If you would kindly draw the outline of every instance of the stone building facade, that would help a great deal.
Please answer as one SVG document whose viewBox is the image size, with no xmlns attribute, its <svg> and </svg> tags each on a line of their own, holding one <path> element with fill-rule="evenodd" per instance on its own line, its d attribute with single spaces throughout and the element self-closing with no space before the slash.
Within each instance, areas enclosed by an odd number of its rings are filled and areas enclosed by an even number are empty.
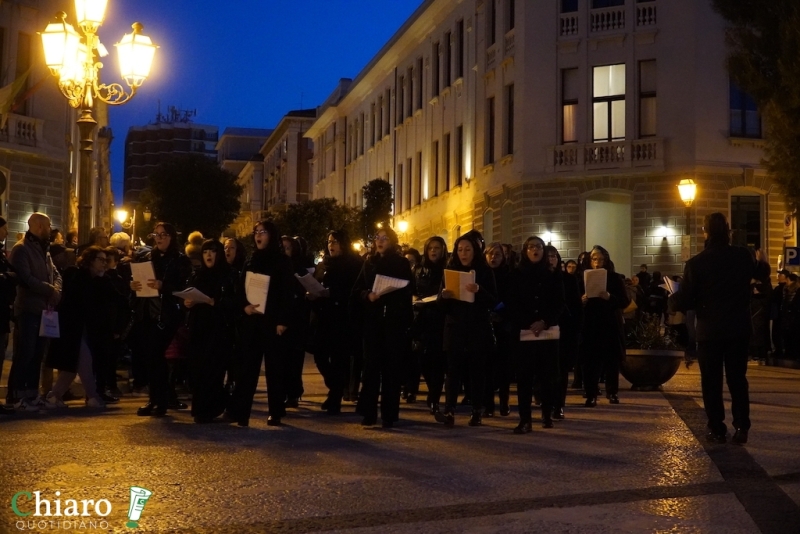
<svg viewBox="0 0 800 534">
<path fill-rule="evenodd" d="M 442 235 L 451 246 L 457 236 L 473 228 L 482 231 L 487 241 L 499 240 L 519 247 L 528 235 L 543 235 L 568 259 L 597 243 L 609 249 L 620 273 L 632 274 L 642 262 L 667 273 L 680 272 L 684 258 L 702 248 L 702 217 L 717 210 L 730 216 L 735 242 L 766 249 L 773 266 L 784 245 L 797 239 L 783 240 L 784 201 L 760 163 L 763 157 L 762 124 L 751 100 L 732 84 L 725 70 L 724 22 L 713 10 L 709 0 L 571 0 L 552 2 L 509 0 L 426 0 L 352 82 L 336 88 L 306 133 L 316 146 L 311 167 L 311 191 L 314 198 L 332 196 L 350 205 L 361 205 L 360 187 L 376 177 L 391 182 L 395 195 L 395 222 L 405 219 L 410 227 L 403 240 L 418 247 L 431 235 Z M 688 177 L 698 184 L 697 197 L 688 215 L 675 186 Z"/>
</svg>

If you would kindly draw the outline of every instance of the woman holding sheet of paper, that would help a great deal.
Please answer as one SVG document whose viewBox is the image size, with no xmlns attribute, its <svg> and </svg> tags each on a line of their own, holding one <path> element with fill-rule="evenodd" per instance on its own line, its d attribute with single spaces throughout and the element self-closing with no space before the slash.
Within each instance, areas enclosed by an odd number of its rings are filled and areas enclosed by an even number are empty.
<svg viewBox="0 0 800 534">
<path fill-rule="evenodd" d="M 253 234 L 255 249 L 244 266 L 239 291 L 240 299 L 239 306 L 243 313 L 240 335 L 242 361 L 236 366 L 238 375 L 227 413 L 240 426 L 248 426 L 254 397 L 259 378 L 262 361 L 265 361 L 268 396 L 269 416 L 267 422 L 268 426 L 279 426 L 285 414 L 285 365 L 286 353 L 279 337 L 285 333 L 289 325 L 288 314 L 292 288 L 295 281 L 290 259 L 284 254 L 279 232 L 272 222 L 259 222 L 255 225 Z"/>
<path fill-rule="evenodd" d="M 525 241 L 519 266 L 513 271 L 508 300 L 508 314 L 516 336 L 516 367 L 518 406 L 520 421 L 514 431 L 515 435 L 529 433 L 532 429 L 532 406 L 534 377 L 538 378 L 541 388 L 541 408 L 543 428 L 553 428 L 552 411 L 557 402 L 559 373 L 558 357 L 559 341 L 559 321 L 565 309 L 564 287 L 560 272 L 551 270 L 544 251 L 545 243 L 540 237 L 532 236 Z"/>
<path fill-rule="evenodd" d="M 384 226 L 375 237 L 374 253 L 366 260 L 353 288 L 354 297 L 360 302 L 363 309 L 363 337 L 364 357 L 363 384 L 356 411 L 363 416 L 362 426 L 373 426 L 377 421 L 377 408 L 379 392 L 381 397 L 381 419 L 383 428 L 391 428 L 399 418 L 399 411 L 402 359 L 408 355 L 411 342 L 409 332 L 413 317 L 412 303 L 413 287 L 413 277 L 408 259 L 400 255 L 397 235 L 392 229 Z M 380 277 L 385 277 L 385 292 L 376 292 Z"/>
<path fill-rule="evenodd" d="M 598 383 L 601 370 L 605 370 L 606 395 L 611 404 L 618 404 L 619 376 L 620 361 L 624 356 L 622 310 L 626 308 L 630 302 L 622 280 L 616 272 L 607 250 L 596 244 L 590 253 L 590 263 L 591 269 L 584 271 L 581 288 L 584 311 L 584 323 L 581 344 L 581 355 L 584 367 L 583 372 L 584 387 L 587 397 L 585 407 L 595 407 L 598 394 Z M 601 282 L 605 282 L 604 287 L 598 287 L 597 280 L 598 275 Z"/>
<path fill-rule="evenodd" d="M 448 279 L 448 270 L 466 275 L 474 273 L 474 278 L 463 286 L 449 287 L 447 281 L 441 292 L 440 302 L 445 312 L 444 349 L 448 354 L 445 411 L 435 413 L 436 420 L 448 426 L 453 426 L 455 410 L 463 379 L 464 369 L 468 369 L 469 383 L 467 390 L 471 395 L 472 415 L 469 426 L 479 426 L 482 422 L 481 416 L 485 385 L 486 358 L 494 349 L 495 341 L 489 313 L 497 304 L 497 291 L 493 272 L 488 265 L 478 242 L 468 235 L 463 235 L 456 240 L 453 254 L 448 263 L 444 278 Z"/>
<path fill-rule="evenodd" d="M 184 290 L 192 270 L 191 261 L 178 250 L 177 231 L 174 226 L 168 223 L 156 223 L 152 237 L 155 241 L 155 246 L 139 263 L 150 263 L 154 278 L 142 282 L 134 279 L 130 284 L 131 290 L 137 292 L 137 297 L 134 302 L 142 353 L 148 363 L 149 402 L 137 410 L 138 416 L 164 416 L 167 408 L 184 409 L 187 406 L 177 401 L 177 397 L 169 382 L 169 370 L 165 354 L 167 348 L 177 332 L 183 318 L 179 300 L 172 292 Z M 156 296 L 138 296 L 138 293 L 147 290 L 157 292 Z"/>
<path fill-rule="evenodd" d="M 192 275 L 188 284 L 209 298 L 196 301 L 190 298 L 184 299 L 184 306 L 188 308 L 189 349 L 190 367 L 192 379 L 192 398 L 191 413 L 196 423 L 208 423 L 223 413 L 226 403 L 224 385 L 227 357 L 233 350 L 234 339 L 233 332 L 234 316 L 237 312 L 229 266 L 225 259 L 223 246 L 218 240 L 205 240 L 201 247 L 201 265 Z"/>
</svg>

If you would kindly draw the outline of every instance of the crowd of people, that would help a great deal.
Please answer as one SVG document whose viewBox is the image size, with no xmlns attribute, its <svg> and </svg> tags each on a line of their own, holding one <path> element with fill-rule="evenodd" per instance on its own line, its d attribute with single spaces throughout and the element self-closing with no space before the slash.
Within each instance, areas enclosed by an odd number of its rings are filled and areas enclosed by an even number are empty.
<svg viewBox="0 0 800 534">
<path fill-rule="evenodd" d="M 222 418 L 248 427 L 262 364 L 267 379 L 268 426 L 281 425 L 289 410 L 296 409 L 303 394 L 303 363 L 310 352 L 329 392 L 320 408 L 331 417 L 342 413 L 344 402 L 354 403 L 362 425 L 390 428 L 399 420 L 401 402 L 417 403 L 422 381 L 427 387 L 425 402 L 434 420 L 454 427 L 459 406 L 469 406 L 468 426 L 480 426 L 484 418 L 511 414 L 511 384 L 516 383 L 517 435 L 532 431 L 534 405 L 544 429 L 563 419 L 568 388 L 583 388 L 586 408 L 594 408 L 603 394 L 610 404 L 619 404 L 619 370 L 630 328 L 644 312 L 657 315 L 688 349 L 694 339 L 692 310 L 668 310 L 662 273 L 648 273 L 646 264 L 630 279 L 617 272 L 608 251 L 600 245 L 565 262 L 557 249 L 536 235 L 525 240 L 518 255 L 510 244 L 486 243 L 474 229 L 456 239 L 451 253 L 442 237 L 429 237 L 421 252 L 401 245 L 390 226 L 379 227 L 364 256 L 356 253 L 346 232 L 330 230 L 324 255 L 317 259 L 302 237 L 282 235 L 271 221 L 256 223 L 250 244 L 234 239 L 206 239 L 194 231 L 182 251 L 175 226 L 161 221 L 154 226 L 150 246 L 134 249 L 126 233 L 110 235 L 102 228 L 92 229 L 89 243 L 77 247 L 74 235 L 62 236 L 45 214 L 31 215 L 28 232 L 0 260 L 1 327 L 8 334 L 13 321 L 14 351 L 5 412 L 63 409 L 71 383 L 80 376 L 87 407 L 97 409 L 119 401 L 116 370 L 124 354 L 130 353 L 131 391 L 148 394 L 148 402 L 136 410 L 139 416 L 164 416 L 168 410 L 188 410 L 176 392 L 176 384 L 186 383 L 191 393 L 191 415 L 197 424 Z M 781 271 L 777 288 L 771 288 L 768 268 L 751 281 L 752 350 L 759 359 L 771 349 L 800 360 L 797 323 L 800 312 L 796 275 Z M 246 280 L 255 275 L 269 276 L 266 306 L 247 300 Z M 587 296 L 583 271 L 605 269 L 605 289 Z M 133 280 L 133 263 L 152 262 L 153 279 Z M 56 311 L 59 335 L 49 340 L 40 331 Z M 459 288 L 445 283 L 446 271 L 470 274 Z M 378 276 L 398 281 L 396 291 L 375 291 Z M 298 278 L 311 274 L 322 285 L 322 291 L 308 291 Z M 194 287 L 204 299 L 175 295 Z M 8 230 L 0 219 L 0 238 Z M 146 288 L 158 296 L 143 296 Z"/>
</svg>

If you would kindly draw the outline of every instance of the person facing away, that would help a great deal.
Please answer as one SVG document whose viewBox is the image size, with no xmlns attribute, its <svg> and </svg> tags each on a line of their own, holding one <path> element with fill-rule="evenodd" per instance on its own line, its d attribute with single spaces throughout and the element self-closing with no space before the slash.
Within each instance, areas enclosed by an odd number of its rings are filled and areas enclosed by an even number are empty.
<svg viewBox="0 0 800 534">
<path fill-rule="evenodd" d="M 708 421 L 707 440 L 713 443 L 724 443 L 727 438 L 722 387 L 724 369 L 732 404 L 733 426 L 736 430 L 733 439 L 736 444 L 747 443 L 750 426 L 748 383 L 746 377 L 749 340 L 752 328 L 750 312 L 751 280 L 761 278 L 757 264 L 747 249 L 731 245 L 729 225 L 724 214 L 716 212 L 705 216 L 703 229 L 705 240 L 704 250 L 686 263 L 682 285 L 677 293 L 670 295 L 668 302 L 671 311 L 683 311 L 694 310 L 696 314 L 696 331 L 703 398 Z"/>
</svg>

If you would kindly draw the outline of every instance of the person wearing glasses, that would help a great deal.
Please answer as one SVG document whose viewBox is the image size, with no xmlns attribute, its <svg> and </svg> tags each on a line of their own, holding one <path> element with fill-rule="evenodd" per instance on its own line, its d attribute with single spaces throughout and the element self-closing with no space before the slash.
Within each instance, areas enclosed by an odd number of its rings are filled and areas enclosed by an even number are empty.
<svg viewBox="0 0 800 534">
<path fill-rule="evenodd" d="M 244 312 L 240 328 L 241 360 L 236 367 L 237 372 L 236 383 L 227 411 L 228 418 L 236 421 L 239 426 L 249 426 L 253 400 L 259 379 L 261 365 L 265 361 L 269 415 L 267 421 L 267 426 L 280 426 L 286 413 L 286 357 L 285 344 L 279 339 L 290 327 L 289 314 L 292 288 L 295 282 L 291 261 L 283 251 L 280 233 L 275 225 L 268 221 L 261 221 L 254 226 L 253 235 L 255 249 L 245 264 L 238 289 L 240 309 Z M 270 276 L 265 310 L 260 309 L 260 304 L 251 304 L 246 297 L 245 282 L 248 272 Z"/>
<path fill-rule="evenodd" d="M 497 306 L 497 291 L 493 273 L 486 261 L 481 244 L 476 239 L 477 232 L 473 231 L 458 238 L 454 245 L 454 252 L 447 265 L 447 269 L 465 272 L 475 271 L 475 282 L 466 284 L 465 290 L 474 294 L 474 303 L 456 299 L 452 288 L 443 287 L 440 302 L 445 312 L 444 349 L 448 354 L 446 385 L 446 402 L 445 411 L 434 414 L 437 421 L 451 428 L 454 424 L 457 399 L 461 389 L 465 370 L 467 371 L 469 384 L 466 389 L 471 398 L 472 412 L 469 427 L 482 425 L 482 414 L 487 356 L 493 352 L 495 343 L 489 312 Z"/>
<path fill-rule="evenodd" d="M 605 374 L 606 397 L 611 404 L 619 404 L 618 394 L 619 388 L 619 374 L 620 362 L 624 356 L 622 312 L 630 303 L 623 281 L 616 272 L 608 251 L 596 244 L 590 252 L 590 269 L 606 269 L 606 289 L 599 296 L 587 297 L 583 280 L 579 280 L 581 291 L 581 299 L 584 309 L 584 322 L 581 343 L 581 352 L 583 364 L 583 381 L 587 398 L 585 407 L 596 407 L 600 374 L 603 370 Z"/>
<path fill-rule="evenodd" d="M 138 261 L 152 261 L 155 278 L 146 281 L 147 287 L 159 290 L 159 297 L 134 297 L 135 321 L 139 323 L 137 332 L 141 353 L 147 363 L 147 373 L 149 384 L 149 402 L 137 410 L 138 416 L 164 416 L 167 409 L 186 409 L 186 405 L 178 401 L 175 393 L 170 385 L 168 364 L 164 354 L 176 334 L 183 318 L 179 299 L 172 293 L 185 289 L 187 281 L 192 271 L 191 261 L 178 250 L 177 231 L 172 224 L 160 222 L 154 226 L 154 233 L 150 235 L 156 245 Z M 143 289 L 140 281 L 130 281 L 130 289 L 135 292 Z"/>
<path fill-rule="evenodd" d="M 371 426 L 377 423 L 379 393 L 381 398 L 381 419 L 383 428 L 392 428 L 399 418 L 399 410 L 402 364 L 402 358 L 408 355 L 411 343 L 409 332 L 413 319 L 412 299 L 414 283 L 409 261 L 401 255 L 396 234 L 390 227 L 385 226 L 376 234 L 374 250 L 365 262 L 353 288 L 353 294 L 360 304 L 363 312 L 363 337 L 364 357 L 363 384 L 356 411 L 363 416 L 362 426 Z M 405 287 L 380 295 L 372 290 L 377 275 L 408 281 Z"/>
<path fill-rule="evenodd" d="M 58 312 L 60 337 L 52 339 L 46 362 L 48 366 L 59 371 L 57 380 L 45 399 L 45 407 L 51 409 L 66 408 L 63 398 L 76 376 L 80 376 L 86 395 L 85 405 L 90 408 L 105 408 L 107 403 L 100 395 L 94 378 L 93 359 L 103 361 L 110 360 L 117 310 L 127 308 L 127 300 L 115 290 L 110 279 L 104 276 L 106 269 L 106 253 L 103 247 L 94 245 L 85 248 L 76 266 L 66 268 L 63 274 L 63 290 Z"/>
</svg>

